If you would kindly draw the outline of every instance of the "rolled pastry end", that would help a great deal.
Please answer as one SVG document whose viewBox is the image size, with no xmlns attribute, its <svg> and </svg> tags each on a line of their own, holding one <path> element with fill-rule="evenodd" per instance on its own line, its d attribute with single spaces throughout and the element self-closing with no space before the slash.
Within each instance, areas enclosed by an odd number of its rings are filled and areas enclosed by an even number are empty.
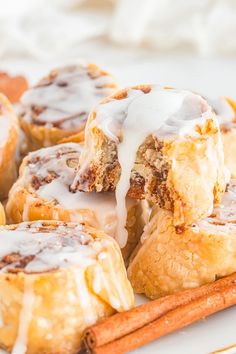
<svg viewBox="0 0 236 354">
<path fill-rule="evenodd" d="M 6 206 L 8 221 L 10 223 L 18 223 L 23 221 L 46 220 L 57 220 L 69 222 L 79 222 L 83 224 L 101 229 L 110 236 L 116 237 L 117 223 L 116 202 L 114 193 L 85 193 L 77 191 L 75 193 L 71 192 L 70 187 L 76 174 L 76 169 L 79 163 L 79 159 L 82 149 L 82 145 L 74 143 L 66 143 L 38 150 L 27 155 L 24 160 L 20 168 L 20 176 L 10 191 L 8 201 Z M 128 234 L 127 245 L 121 250 L 125 260 L 127 260 L 130 254 L 138 242 L 144 227 L 143 210 L 142 202 L 127 198 L 127 214 L 126 227 Z"/>
<path fill-rule="evenodd" d="M 135 292 L 145 294 L 151 298 L 156 298 L 167 295 L 186 289 L 197 287 L 221 277 L 228 275 L 236 271 L 236 226 L 235 221 L 236 181 L 232 179 L 229 185 L 220 205 L 214 208 L 212 215 L 193 224 L 189 227 L 183 230 L 176 231 L 173 221 L 173 213 L 164 209 L 154 208 L 151 220 L 147 226 L 141 240 L 139 247 L 130 264 L 128 270 L 128 275 Z"/>
<path fill-rule="evenodd" d="M 80 163 L 81 167 L 73 184 L 73 188 L 88 192 L 95 191 L 99 192 L 103 191 L 118 190 L 134 199 L 145 199 L 153 203 L 158 203 L 160 207 L 170 210 L 174 213 L 174 222 L 175 226 L 189 225 L 193 222 L 208 215 L 213 211 L 213 202 L 220 202 L 229 178 L 224 162 L 223 148 L 219 130 L 219 124 L 213 111 L 206 101 L 200 96 L 191 92 L 148 85 L 142 85 L 119 91 L 102 101 L 90 115 L 85 132 L 85 148 L 81 155 Z"/>
<path fill-rule="evenodd" d="M 77 140 L 82 138 L 85 125 L 90 111 L 100 100 L 114 92 L 118 86 L 111 75 L 94 64 L 80 64 L 62 67 L 51 71 L 48 76 L 44 77 L 34 86 L 26 91 L 21 99 L 22 111 L 20 115 L 20 124 L 26 135 L 28 140 L 28 151 L 33 151 L 43 147 L 51 146 L 60 142 Z M 75 134 L 75 138 L 71 137 Z"/>
</svg>

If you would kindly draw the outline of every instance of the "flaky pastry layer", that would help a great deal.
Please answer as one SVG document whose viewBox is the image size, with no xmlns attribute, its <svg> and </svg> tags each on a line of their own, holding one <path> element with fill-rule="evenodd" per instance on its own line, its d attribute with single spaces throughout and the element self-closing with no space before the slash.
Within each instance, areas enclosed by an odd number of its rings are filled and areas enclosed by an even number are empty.
<svg viewBox="0 0 236 354">
<path fill-rule="evenodd" d="M 28 139 L 28 151 L 33 151 L 43 147 L 51 146 L 75 134 L 83 132 L 90 110 L 103 98 L 113 93 L 117 86 L 113 78 L 105 71 L 101 69 L 95 64 L 79 64 L 64 67 L 52 70 L 47 77 L 42 78 L 35 86 L 31 88 L 23 95 L 21 100 L 22 106 L 22 112 L 20 115 L 20 124 Z"/>
<path fill-rule="evenodd" d="M 133 291 L 128 281 L 119 248 L 114 240 L 100 231 L 77 224 L 47 221 L 36 222 L 0 227 L 1 240 L 0 281 L 0 300 L 1 312 L 0 347 L 4 349 L 18 353 L 23 351 L 28 354 L 77 354 L 79 350 L 82 332 L 88 326 L 102 318 L 110 315 L 116 311 L 123 311 L 133 306 Z"/>
<path fill-rule="evenodd" d="M 236 271 L 236 181 L 232 179 L 229 185 L 220 205 L 215 208 L 211 216 L 194 223 L 191 227 L 177 231 L 173 222 L 173 214 L 169 211 L 158 208 L 154 208 L 152 217 L 143 234 L 139 245 L 133 256 L 128 269 L 128 275 L 135 292 L 140 293 L 144 293 L 151 298 L 156 298 L 177 292 L 186 289 L 194 288 L 206 283 L 211 282 L 219 278 L 230 274 Z"/>
<path fill-rule="evenodd" d="M 130 187 L 127 195 L 136 199 L 146 199 L 152 203 L 158 203 L 160 207 L 173 211 L 175 225 L 189 225 L 193 222 L 210 214 L 213 208 L 213 202 L 219 203 L 223 194 L 229 177 L 224 166 L 223 147 L 219 132 L 219 127 L 216 117 L 207 104 L 200 96 L 188 93 L 199 104 L 202 115 L 199 120 L 195 119 L 193 127 L 184 134 L 177 132 L 187 125 L 188 121 L 176 120 L 175 135 L 154 132 L 149 134 L 138 148 L 130 177 Z M 118 154 L 120 144 L 122 144 L 122 128 L 130 109 L 130 103 L 125 104 L 127 99 L 133 104 L 132 109 L 134 109 L 137 98 L 147 96 L 157 89 L 149 85 L 142 85 L 122 90 L 102 101 L 95 111 L 90 114 L 85 133 L 85 147 L 80 160 L 81 167 L 72 188 L 88 192 L 114 191 L 119 182 L 121 171 Z M 127 156 L 131 153 L 127 141 Z M 108 108 L 116 103 L 116 114 L 113 108 Z M 136 125 L 138 126 L 139 111 L 137 111 L 137 120 Z M 167 125 L 167 132 L 173 128 Z M 133 134 L 137 134 L 135 126 Z M 117 107 L 120 103 L 120 112 Z M 132 102 L 132 94 L 135 98 Z M 161 89 L 163 91 L 172 89 Z M 121 122 L 121 117 L 125 120 Z"/>
</svg>

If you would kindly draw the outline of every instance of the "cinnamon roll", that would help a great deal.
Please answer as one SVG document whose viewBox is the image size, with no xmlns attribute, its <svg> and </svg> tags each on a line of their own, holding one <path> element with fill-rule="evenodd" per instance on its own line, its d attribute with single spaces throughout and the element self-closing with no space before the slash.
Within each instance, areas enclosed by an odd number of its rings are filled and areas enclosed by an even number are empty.
<svg viewBox="0 0 236 354">
<path fill-rule="evenodd" d="M 70 187 L 75 177 L 80 155 L 82 150 L 82 145 L 71 143 L 67 143 L 39 150 L 31 153 L 24 159 L 20 169 L 20 176 L 10 191 L 6 209 L 9 223 L 18 223 L 23 221 L 44 220 L 55 220 L 79 222 L 91 226 L 102 229 L 112 237 L 116 237 L 117 224 L 116 205 L 114 193 L 109 192 L 99 193 L 70 192 Z M 144 220 L 142 216 L 143 208 L 140 202 L 127 198 L 126 203 L 128 210 L 126 224 L 126 229 L 129 236 L 126 244 L 122 250 L 122 254 L 126 260 L 130 253 L 136 245 L 143 230 Z"/>
<path fill-rule="evenodd" d="M 100 319 L 117 311 L 124 311 L 132 307 L 134 303 L 133 291 L 127 278 L 125 269 L 119 249 L 115 241 L 101 231 L 77 224 L 48 221 L 38 221 L 30 223 L 0 227 L 0 317 L 1 321 L 0 332 L 0 347 L 16 354 L 22 354 L 26 353 L 35 354 L 43 353 L 74 354 L 78 353 L 83 330 Z"/>
<path fill-rule="evenodd" d="M 173 219 L 173 213 L 164 209 L 154 208 L 150 222 L 146 227 L 141 239 L 138 249 L 131 261 L 128 270 L 128 275 L 135 292 L 140 293 L 144 293 L 151 298 L 156 298 L 177 292 L 184 289 L 194 288 L 206 283 L 211 282 L 219 278 L 230 274 L 236 271 L 236 180 L 231 180 L 223 197 L 220 205 L 215 207 L 211 216 L 196 222 L 188 228 L 181 230 L 176 230 Z"/>
<path fill-rule="evenodd" d="M 25 77 L 21 76 L 11 76 L 5 72 L 0 72 L 0 92 L 6 96 L 12 104 L 13 103 L 18 103 L 22 95 L 28 88 L 28 83 Z"/>
<path fill-rule="evenodd" d="M 213 211 L 213 202 L 219 202 L 225 190 L 226 183 L 229 179 L 229 174 L 224 165 L 223 147 L 219 131 L 219 124 L 210 106 L 201 96 L 185 91 L 148 85 L 141 85 L 120 91 L 102 101 L 90 115 L 85 132 L 85 148 L 82 153 L 80 161 L 80 168 L 71 188 L 88 192 L 116 191 L 117 204 L 121 231 L 123 229 L 126 214 L 125 207 L 125 195 L 138 199 L 144 198 L 153 203 L 157 203 L 162 207 L 174 212 L 174 225 L 188 225 L 200 218 L 208 216 Z M 121 238 L 120 243 L 125 242 L 127 234 L 120 232 Z"/>
<path fill-rule="evenodd" d="M 40 80 L 36 85 L 25 92 L 21 99 L 22 107 L 22 112 L 20 115 L 20 123 L 28 138 L 28 150 L 32 151 L 42 147 L 54 145 L 59 141 L 64 138 L 83 131 L 90 111 L 101 99 L 113 93 L 117 86 L 113 78 L 107 73 L 94 64 L 83 64 L 79 65 L 68 66 L 57 69 L 51 71 L 48 76 Z"/>
<path fill-rule="evenodd" d="M 219 120 L 220 125 L 220 129 L 222 137 L 224 148 L 225 163 L 231 173 L 232 178 L 236 178 L 236 102 L 229 98 L 222 97 L 211 101 L 212 106 L 216 113 Z"/>
<path fill-rule="evenodd" d="M 10 103 L 6 97 L 0 94 L 0 201 L 6 198 L 9 190 L 14 182 L 16 178 L 16 165 L 14 157 L 15 156 L 18 138 L 18 123 L 17 118 Z"/>
</svg>

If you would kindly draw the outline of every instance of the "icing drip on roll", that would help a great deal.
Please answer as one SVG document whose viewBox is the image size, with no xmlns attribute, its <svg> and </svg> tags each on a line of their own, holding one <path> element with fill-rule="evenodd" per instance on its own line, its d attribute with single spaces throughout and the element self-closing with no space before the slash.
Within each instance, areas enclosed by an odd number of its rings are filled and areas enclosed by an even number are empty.
<svg viewBox="0 0 236 354">
<path fill-rule="evenodd" d="M 33 290 L 34 283 L 33 279 L 25 279 L 25 285 L 23 297 L 22 302 L 22 310 L 20 314 L 19 322 L 19 326 L 18 333 L 13 350 L 12 349 L 12 354 L 25 354 L 27 350 L 27 343 L 29 327 L 31 321 L 32 313 L 33 306 L 35 298 L 34 293 L 34 288 Z"/>
<path fill-rule="evenodd" d="M 83 316 L 85 320 L 85 321 L 88 326 L 94 324 L 97 320 L 97 316 L 95 311 L 93 311 L 93 306 L 90 297 L 89 291 L 87 285 L 86 286 L 85 273 L 83 272 L 74 272 L 77 289 L 77 292 L 80 304 L 82 305 L 83 312 Z"/>
<path fill-rule="evenodd" d="M 65 298 L 63 313 L 67 313 L 68 317 L 58 329 L 64 331 L 64 325 L 69 324 L 67 334 L 73 333 L 72 328 L 76 329 L 75 335 L 89 325 L 93 324 L 102 316 L 113 312 L 113 310 L 122 311 L 129 309 L 133 303 L 133 292 L 127 280 L 121 255 L 113 239 L 103 233 L 82 225 L 70 223 L 47 221 L 49 222 L 38 221 L 29 223 L 0 227 L 0 272 L 2 284 L 8 283 L 15 284 L 21 297 L 19 302 L 17 296 L 9 301 L 9 304 L 17 305 L 19 320 L 11 319 L 17 327 L 16 341 L 13 347 L 12 354 L 24 354 L 32 349 L 32 334 L 39 338 L 43 336 L 42 340 L 46 342 L 51 339 L 52 332 L 55 328 L 55 321 L 54 316 L 61 316 L 61 311 L 57 307 L 57 300 Z M 2 292 L 7 297 L 0 300 L 5 312 L 6 326 L 10 323 L 6 315 L 8 303 L 7 293 Z M 49 300 L 44 294 L 50 294 Z M 45 329 L 49 331 L 45 337 Z M 74 315 L 74 310 L 79 312 Z"/>
<path fill-rule="evenodd" d="M 236 180 L 234 179 L 233 178 L 227 186 L 225 194 L 224 194 L 220 205 L 214 208 L 212 216 L 224 221 L 235 222 L 236 224 Z"/>
<path fill-rule="evenodd" d="M 69 267 L 72 265 L 77 265 L 83 268 L 93 263 L 93 260 L 96 255 L 96 251 L 93 250 L 93 248 L 88 246 L 92 241 L 92 237 L 81 231 L 81 225 L 75 226 L 72 228 L 65 227 L 63 223 L 59 224 L 58 228 L 52 229 L 45 227 L 43 222 L 36 222 L 31 224 L 29 229 L 26 224 L 19 224 L 14 231 L 5 229 L 4 227 L 0 227 L 0 258 L 3 259 L 6 255 L 13 254 L 19 254 L 22 258 L 27 257 L 31 255 L 32 259 L 27 259 L 27 264 L 24 263 L 24 268 L 26 272 L 42 272 L 63 267 Z M 9 272 L 13 268 L 18 268 L 22 266 L 21 258 L 13 258 L 13 262 L 2 267 L 0 272 Z"/>
<path fill-rule="evenodd" d="M 107 103 L 98 105 L 96 112 L 96 118 L 94 122 L 109 138 L 117 142 L 118 158 L 121 168 L 121 174 L 120 179 L 116 187 L 116 191 L 118 222 L 117 240 L 122 248 L 127 242 L 127 232 L 125 228 L 127 213 L 125 202 L 125 198 L 130 187 L 130 179 L 131 173 L 136 157 L 137 150 L 147 137 L 152 134 L 160 138 L 180 138 L 187 135 L 194 136 L 199 135 L 194 127 L 204 124 L 207 119 L 213 118 L 212 110 L 205 100 L 200 96 L 187 91 L 183 91 L 172 89 L 164 89 L 158 86 L 154 86 L 146 93 L 141 90 L 129 89 L 127 93 L 127 97 L 120 100 L 109 100 Z"/>
<path fill-rule="evenodd" d="M 23 116 L 25 121 L 40 125 L 45 125 L 49 127 L 55 127 L 69 131 L 75 129 L 81 130 L 84 126 L 90 111 L 100 100 L 114 92 L 114 81 L 110 76 L 102 72 L 96 67 L 95 71 L 90 71 L 90 65 L 76 65 L 62 68 L 51 72 L 48 78 L 43 79 L 35 86 L 24 93 L 21 100 L 24 112 Z"/>
<path fill-rule="evenodd" d="M 100 259 L 107 258 L 109 253 L 107 250 L 114 245 L 112 240 L 103 238 L 94 239 L 90 234 L 85 231 L 82 225 L 70 223 L 56 222 L 54 227 L 46 222 L 37 221 L 29 224 L 23 223 L 8 229 L 4 227 L 0 227 L 0 273 L 15 273 L 18 271 L 23 271 L 27 273 L 38 273 L 59 270 L 63 268 L 72 268 L 75 276 L 75 281 L 77 285 L 79 301 L 83 308 L 85 321 L 89 324 L 96 322 L 96 315 L 91 304 L 87 298 L 89 289 L 86 281 L 85 272 L 88 267 L 94 267 L 94 273 L 98 276 L 97 282 L 104 285 L 96 291 L 101 292 L 105 291 L 107 297 L 114 308 L 118 309 L 123 306 L 125 309 L 129 306 L 123 295 L 119 282 L 112 280 L 115 273 L 112 262 L 109 263 L 109 275 L 107 272 L 107 266 L 103 268 L 99 263 Z M 117 295 L 115 301 L 110 295 L 114 290 Z M 24 328 L 19 331 L 24 332 L 28 329 Z M 112 279 L 110 284 L 107 279 L 107 277 Z M 26 298 L 31 291 L 26 291 Z M 111 290 L 111 282 L 115 288 Z M 100 271 L 96 272 L 97 267 Z"/>
<path fill-rule="evenodd" d="M 78 220 L 78 212 L 75 211 L 79 209 L 91 210 L 94 214 L 89 225 L 103 229 L 110 236 L 115 236 L 117 226 L 116 201 L 113 193 L 85 193 L 77 191 L 73 194 L 70 190 L 70 186 L 75 178 L 75 167 L 77 167 L 80 154 L 82 149 L 82 145 L 71 143 L 67 143 L 48 148 L 45 148 L 29 154 L 27 160 L 27 164 L 19 181 L 20 185 L 28 187 L 29 183 L 38 197 L 45 199 L 45 201 L 51 201 L 59 204 L 63 207 L 71 211 L 71 221 L 78 222 L 84 222 L 83 217 L 81 213 L 81 220 Z M 29 195 L 26 200 L 23 213 L 23 221 L 29 221 L 29 206 L 35 197 Z M 130 208 L 135 205 L 135 201 L 127 197 L 126 203 L 126 207 Z M 54 218 L 57 219 L 57 214 Z M 73 217 L 73 210 L 75 210 Z"/>
<path fill-rule="evenodd" d="M 216 206 L 213 210 L 212 215 L 207 218 L 200 220 L 193 225 L 194 228 L 204 229 L 208 231 L 212 229 L 212 233 L 218 232 L 223 234 L 231 231 L 235 232 L 236 228 L 236 179 L 232 179 L 227 186 L 226 191 L 221 201 L 220 205 Z"/>
<path fill-rule="evenodd" d="M 95 284 L 101 284 L 100 288 L 94 289 L 95 293 L 104 292 L 104 287 L 107 296 L 110 302 L 115 309 L 122 307 L 127 308 L 128 305 L 120 285 L 115 276 L 115 271 L 113 263 L 109 258 L 108 248 L 114 247 L 112 239 L 100 238 L 94 239 L 90 234 L 85 231 L 82 225 L 70 223 L 56 222 L 54 226 L 47 222 L 38 221 L 29 224 L 23 223 L 16 226 L 12 225 L 12 229 L 4 227 L 0 227 L 0 273 L 14 273 L 18 270 L 28 273 L 35 273 L 46 272 L 63 268 L 72 268 L 75 276 L 75 280 L 79 294 L 79 300 L 84 310 L 84 315 L 88 324 L 94 322 L 96 319 L 95 311 L 93 314 L 92 306 L 88 299 L 88 286 L 86 281 L 85 272 L 88 267 L 94 267 L 95 279 Z M 109 267 L 103 266 L 101 262 L 103 259 L 110 261 L 109 262 Z M 114 292 L 117 294 L 115 303 L 109 294 Z M 99 269 L 98 273 L 95 269 Z"/>
<path fill-rule="evenodd" d="M 235 113 L 233 109 L 225 97 L 220 97 L 217 99 L 208 99 L 207 97 L 207 100 L 212 107 L 216 114 L 220 124 L 231 123 L 235 117 Z"/>
</svg>

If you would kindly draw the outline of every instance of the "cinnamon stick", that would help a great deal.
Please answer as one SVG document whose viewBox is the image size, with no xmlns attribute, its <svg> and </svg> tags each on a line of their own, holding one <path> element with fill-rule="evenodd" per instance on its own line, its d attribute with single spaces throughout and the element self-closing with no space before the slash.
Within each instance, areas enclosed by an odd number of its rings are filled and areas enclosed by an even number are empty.
<svg viewBox="0 0 236 354">
<path fill-rule="evenodd" d="M 230 285 L 223 288 L 218 291 L 202 297 L 185 305 L 179 307 L 169 312 L 163 316 L 140 329 L 115 341 L 93 349 L 90 353 L 97 354 L 121 354 L 137 348 L 152 341 L 186 326 L 192 323 L 217 312 L 236 304 L 236 284 Z"/>
<path fill-rule="evenodd" d="M 203 296 L 209 295 L 210 293 L 219 291 L 222 288 L 235 282 L 236 282 L 236 272 L 230 276 L 221 279 L 209 284 L 193 289 L 183 291 L 174 295 L 167 296 L 147 303 L 122 313 L 119 313 L 87 329 L 84 334 L 84 341 L 86 346 L 91 349 L 104 345 L 128 334 L 146 325 L 179 306 L 184 305 Z"/>
</svg>

